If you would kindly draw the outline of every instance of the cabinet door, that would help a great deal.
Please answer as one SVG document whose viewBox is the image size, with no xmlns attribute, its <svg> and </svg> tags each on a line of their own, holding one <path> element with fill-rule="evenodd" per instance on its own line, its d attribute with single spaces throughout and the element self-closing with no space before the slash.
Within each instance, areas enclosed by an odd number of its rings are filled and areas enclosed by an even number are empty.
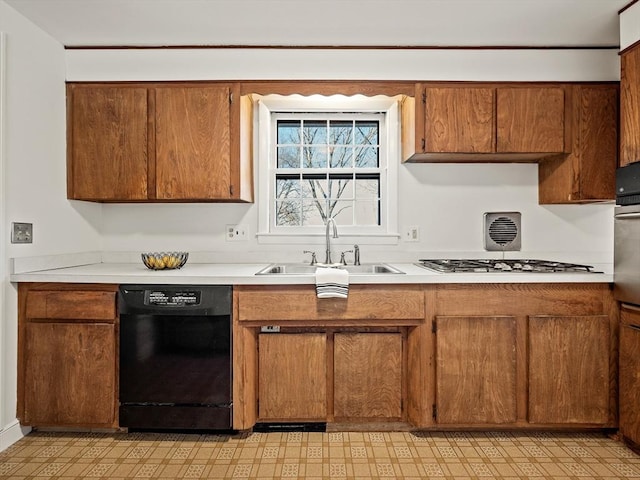
<svg viewBox="0 0 640 480">
<path fill-rule="evenodd" d="M 325 421 L 327 414 L 327 388 L 326 335 L 322 333 L 310 333 L 306 334 L 259 334 L 258 383 L 259 419 L 264 420 L 310 420 Z"/>
<path fill-rule="evenodd" d="M 579 203 L 612 200 L 615 198 L 615 172 L 618 160 L 618 89 L 616 85 L 606 84 L 602 85 L 573 85 L 573 95 L 572 146 L 570 155 L 559 155 L 539 162 L 539 204 Z"/>
<path fill-rule="evenodd" d="M 402 335 L 398 333 L 336 333 L 334 337 L 334 416 L 338 419 L 377 419 L 400 420 L 402 416 Z"/>
<path fill-rule="evenodd" d="M 602 314 L 591 316 L 533 316 L 529 318 L 529 422 L 543 424 L 564 424 L 571 423 L 594 424 L 604 424 L 608 421 L 609 407 L 609 335 L 608 318 Z"/>
<path fill-rule="evenodd" d="M 619 162 L 621 166 L 640 160 L 640 47 L 636 47 L 624 52 L 621 56 L 620 104 L 620 154 Z"/>
<path fill-rule="evenodd" d="M 430 153 L 460 152 L 469 153 L 490 153 L 495 151 L 495 124 L 494 119 L 495 89 L 491 88 L 426 88 L 425 95 L 425 152 Z"/>
<path fill-rule="evenodd" d="M 554 87 L 514 88 L 505 87 L 497 89 L 497 153 L 521 152 L 560 153 L 565 152 L 565 97 L 563 88 Z"/>
<path fill-rule="evenodd" d="M 230 99 L 231 91 L 229 86 L 223 86 L 155 88 L 156 128 L 156 198 L 166 200 L 191 200 L 228 199 L 231 195 Z"/>
<path fill-rule="evenodd" d="M 116 383 L 115 324 L 63 323 L 28 322 L 25 327 L 24 410 L 23 424 L 39 426 L 62 426 L 115 427 Z"/>
<path fill-rule="evenodd" d="M 436 344 L 437 355 L 436 368 L 436 394 L 437 422 L 441 424 L 497 424 L 512 423 L 516 421 L 516 318 L 508 316 L 468 316 L 453 317 L 439 316 L 435 319 L 437 323 Z"/>
<path fill-rule="evenodd" d="M 78 87 L 70 86 L 68 90 L 68 198 L 81 200 L 114 201 L 143 200 L 147 198 L 147 89 L 142 87 Z"/>
<path fill-rule="evenodd" d="M 621 311 L 621 317 L 619 363 L 619 393 L 620 427 L 621 433 L 636 444 L 640 444 L 640 310 L 633 307 L 629 308 L 623 305 Z"/>
</svg>

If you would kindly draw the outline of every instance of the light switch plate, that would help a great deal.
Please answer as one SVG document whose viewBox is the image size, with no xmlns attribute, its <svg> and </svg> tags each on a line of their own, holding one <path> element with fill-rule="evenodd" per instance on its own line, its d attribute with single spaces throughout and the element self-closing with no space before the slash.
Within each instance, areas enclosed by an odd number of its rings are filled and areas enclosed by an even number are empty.
<svg viewBox="0 0 640 480">
<path fill-rule="evenodd" d="M 33 227 L 32 223 L 26 223 L 12 222 L 11 239 L 11 243 L 33 243 Z"/>
</svg>

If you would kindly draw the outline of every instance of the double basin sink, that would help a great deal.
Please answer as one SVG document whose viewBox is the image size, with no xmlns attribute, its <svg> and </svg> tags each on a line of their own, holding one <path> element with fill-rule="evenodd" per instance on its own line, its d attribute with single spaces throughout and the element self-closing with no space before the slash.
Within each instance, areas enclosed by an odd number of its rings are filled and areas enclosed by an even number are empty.
<svg viewBox="0 0 640 480">
<path fill-rule="evenodd" d="M 318 267 L 323 265 L 316 265 L 288 263 L 279 263 L 270 265 L 256 273 L 256 275 L 313 275 Z M 350 275 L 371 275 L 404 274 L 404 272 L 384 263 L 371 263 L 373 264 L 349 265 L 331 265 L 332 268 L 340 268 L 348 271 Z"/>
</svg>

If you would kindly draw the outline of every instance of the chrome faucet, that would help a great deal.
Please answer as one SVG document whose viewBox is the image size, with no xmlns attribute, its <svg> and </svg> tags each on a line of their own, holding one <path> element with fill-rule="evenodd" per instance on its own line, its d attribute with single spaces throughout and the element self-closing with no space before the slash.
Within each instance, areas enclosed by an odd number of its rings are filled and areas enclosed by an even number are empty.
<svg viewBox="0 0 640 480">
<path fill-rule="evenodd" d="M 332 264 L 331 253 L 331 246 L 329 228 L 331 224 L 333 227 L 332 238 L 338 238 L 337 226 L 333 217 L 329 217 L 326 223 L 326 249 L 325 264 Z"/>
<path fill-rule="evenodd" d="M 358 244 L 354 245 L 354 262 L 353 264 L 357 266 L 360 265 L 360 249 Z"/>
</svg>

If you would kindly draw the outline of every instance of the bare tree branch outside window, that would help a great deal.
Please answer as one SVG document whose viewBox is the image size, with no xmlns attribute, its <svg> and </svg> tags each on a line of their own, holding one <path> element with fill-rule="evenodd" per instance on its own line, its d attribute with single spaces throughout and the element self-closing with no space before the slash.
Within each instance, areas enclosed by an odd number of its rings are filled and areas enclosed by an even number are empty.
<svg viewBox="0 0 640 480">
<path fill-rule="evenodd" d="M 347 120 L 302 119 L 298 120 L 279 120 L 277 124 L 277 166 L 276 175 L 275 218 L 277 226 L 299 226 L 325 224 L 328 218 L 334 217 L 339 224 L 356 225 L 380 225 L 379 121 L 375 120 L 360 120 L 356 118 Z"/>
</svg>

